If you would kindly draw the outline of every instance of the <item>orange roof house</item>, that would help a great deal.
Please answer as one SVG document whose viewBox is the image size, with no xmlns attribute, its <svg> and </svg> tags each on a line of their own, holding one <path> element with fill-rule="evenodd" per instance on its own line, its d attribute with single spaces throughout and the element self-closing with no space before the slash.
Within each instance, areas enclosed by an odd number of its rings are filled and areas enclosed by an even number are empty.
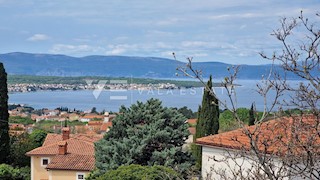
<svg viewBox="0 0 320 180">
<path fill-rule="evenodd" d="M 257 150 L 263 154 L 275 155 L 275 157 L 280 157 L 286 155 L 302 156 L 306 154 L 305 145 L 307 145 L 318 150 L 312 152 L 316 152 L 320 153 L 320 141 L 318 124 L 320 120 L 313 116 L 306 116 L 300 117 L 296 117 L 284 118 L 272 120 L 253 126 L 247 126 L 243 128 L 231 131 L 204 137 L 196 139 L 196 144 L 197 144 L 202 146 L 202 175 L 204 179 L 210 171 L 210 167 L 214 166 L 222 168 L 223 165 L 219 164 L 219 162 L 212 159 L 212 157 L 223 159 L 222 154 L 226 152 L 247 151 L 253 150 L 251 140 L 255 142 Z M 251 167 L 251 163 L 247 163 L 248 167 Z M 247 137 L 249 133 L 252 138 Z"/>
<path fill-rule="evenodd" d="M 187 140 L 186 141 L 187 144 L 185 146 L 190 148 L 191 143 L 193 143 L 193 141 L 194 137 L 193 137 L 196 133 L 196 128 L 195 126 L 197 122 L 197 119 L 188 119 L 187 118 L 186 123 L 188 123 L 189 127 L 188 128 L 190 134 Z"/>
<path fill-rule="evenodd" d="M 107 133 L 112 125 L 112 122 L 106 122 L 108 123 L 103 123 L 100 129 L 100 131 L 105 133 L 106 131 Z"/>
<path fill-rule="evenodd" d="M 200 145 L 220 147 L 234 149 L 241 149 L 250 150 L 250 140 L 246 133 L 246 129 L 248 133 L 250 133 L 257 142 L 258 149 L 267 153 L 272 153 L 283 154 L 287 149 L 288 143 L 299 143 L 300 145 L 296 147 L 298 147 L 304 143 L 307 143 L 311 137 L 313 143 L 320 145 L 320 140 L 319 136 L 314 136 L 320 132 L 316 132 L 316 124 L 315 120 L 313 116 L 304 116 L 306 117 L 295 119 L 297 118 L 283 118 L 269 121 L 263 123 L 258 126 L 251 126 L 223 133 L 200 138 L 196 139 L 196 143 Z M 296 149 L 298 154 L 299 149 L 300 148 Z"/>
<path fill-rule="evenodd" d="M 109 131 L 109 129 L 112 125 L 112 123 L 111 121 L 107 122 L 101 121 L 89 121 L 88 124 L 84 125 L 79 125 L 75 126 L 75 130 L 77 133 L 92 134 L 103 134 Z"/>
<path fill-rule="evenodd" d="M 26 132 L 26 127 L 22 124 L 14 123 L 10 123 L 9 126 L 9 131 L 10 135 L 19 135 L 25 132 Z"/>
<path fill-rule="evenodd" d="M 95 166 L 94 147 L 94 142 L 95 142 L 102 138 L 102 136 L 96 135 L 70 134 L 69 128 L 62 128 L 62 135 L 58 134 L 48 134 L 42 146 L 32 150 L 26 153 L 26 155 L 31 157 L 31 179 L 46 179 L 55 180 L 74 179 L 79 180 L 84 179 Z"/>
<path fill-rule="evenodd" d="M 189 119 L 187 120 L 188 124 L 192 125 L 196 125 L 197 123 L 197 119 Z"/>
<path fill-rule="evenodd" d="M 196 128 L 194 127 L 189 127 L 188 129 L 191 135 L 195 135 L 196 133 Z"/>
<path fill-rule="evenodd" d="M 104 116 L 95 114 L 88 114 L 84 115 L 84 116 L 79 118 L 80 121 L 83 122 L 87 122 L 92 120 L 96 120 L 94 119 L 99 120 L 103 120 L 104 118 Z"/>
</svg>

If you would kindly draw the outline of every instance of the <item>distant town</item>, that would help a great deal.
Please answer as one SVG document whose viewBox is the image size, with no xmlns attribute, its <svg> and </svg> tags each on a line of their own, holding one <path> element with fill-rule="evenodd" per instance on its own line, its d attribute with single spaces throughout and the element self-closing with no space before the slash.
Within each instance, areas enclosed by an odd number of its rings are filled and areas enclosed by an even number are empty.
<svg viewBox="0 0 320 180">
<path fill-rule="evenodd" d="M 103 110 L 102 112 L 97 112 L 95 107 L 89 110 L 84 111 L 75 109 L 69 109 L 65 107 L 60 107 L 53 109 L 44 108 L 40 109 L 35 109 L 29 106 L 21 104 L 10 104 L 8 111 L 10 116 L 9 121 L 9 131 L 11 135 L 19 135 L 25 132 L 31 133 L 35 129 L 42 129 L 48 132 L 61 133 L 62 128 L 65 126 L 70 126 L 72 133 L 95 134 L 104 134 L 109 131 L 109 129 L 112 125 L 112 120 L 120 113 L 112 112 L 108 112 Z M 187 124 L 195 124 L 197 120 L 193 119 L 189 119 Z M 190 125 L 189 131 L 193 134 L 195 133 L 195 127 Z M 186 142 L 192 142 L 190 137 Z M 183 109 L 187 110 L 185 106 Z"/>
<path fill-rule="evenodd" d="M 93 108 L 87 111 L 82 111 L 74 109 L 70 109 L 62 107 L 54 109 L 49 109 L 45 108 L 36 110 L 31 107 L 18 104 L 9 105 L 10 123 L 10 134 L 20 134 L 24 132 L 32 132 L 35 126 L 37 126 L 39 122 L 43 121 L 42 123 L 46 121 L 49 122 L 48 126 L 44 127 L 48 132 L 60 132 L 62 127 L 64 126 L 66 121 L 71 126 L 74 133 L 91 133 L 102 134 L 108 131 L 109 127 L 112 125 L 111 121 L 117 115 L 114 113 L 104 112 L 98 112 Z"/>
<path fill-rule="evenodd" d="M 131 90 L 136 90 L 163 89 L 178 89 L 178 86 L 174 84 L 170 83 L 144 84 L 139 84 L 135 83 L 129 84 L 124 83 L 122 84 L 37 84 L 21 83 L 19 84 L 9 84 L 8 87 L 8 91 L 11 92 L 24 92 L 45 91 L 52 91 L 59 90 L 63 91 L 70 90 L 91 90 L 95 89 L 118 90 L 122 89 Z"/>
</svg>

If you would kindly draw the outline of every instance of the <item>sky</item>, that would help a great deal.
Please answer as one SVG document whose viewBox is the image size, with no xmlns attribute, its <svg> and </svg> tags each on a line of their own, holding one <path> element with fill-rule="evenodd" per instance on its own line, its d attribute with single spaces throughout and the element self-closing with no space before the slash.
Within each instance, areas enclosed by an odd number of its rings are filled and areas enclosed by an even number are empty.
<svg viewBox="0 0 320 180">
<path fill-rule="evenodd" d="M 283 17 L 298 17 L 302 9 L 305 16 L 311 16 L 320 11 L 320 0 L 314 0 L 182 0 L 69 0 L 0 0 L 0 53 L 20 52 L 37 53 L 62 54 L 78 57 L 93 55 L 114 55 L 173 58 L 172 52 L 175 52 L 177 59 L 184 62 L 187 57 L 193 57 L 194 62 L 207 61 L 216 61 L 234 64 L 268 64 L 257 54 L 262 51 L 271 52 L 281 49 L 280 43 L 270 35 L 274 29 L 280 27 L 279 19 Z"/>
</svg>

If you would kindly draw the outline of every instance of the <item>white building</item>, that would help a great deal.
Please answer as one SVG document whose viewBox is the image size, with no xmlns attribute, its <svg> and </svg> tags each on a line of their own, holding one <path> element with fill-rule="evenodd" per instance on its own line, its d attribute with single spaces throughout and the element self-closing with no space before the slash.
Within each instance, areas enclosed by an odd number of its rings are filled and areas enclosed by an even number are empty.
<svg viewBox="0 0 320 180">
<path fill-rule="evenodd" d="M 258 159 L 259 156 L 264 160 L 264 164 L 271 165 L 270 168 L 276 176 L 285 176 L 281 179 L 303 179 L 299 176 L 305 176 L 310 177 L 311 171 L 307 174 L 295 173 L 295 171 L 283 165 L 282 157 L 289 157 L 294 159 L 294 166 L 299 165 L 304 168 L 305 164 L 298 159 L 304 158 L 307 153 L 302 144 L 308 144 L 312 148 L 314 159 L 318 159 L 320 150 L 320 137 L 315 133 L 320 131 L 317 128 L 318 120 L 311 116 L 306 116 L 302 118 L 286 118 L 273 120 L 256 125 L 218 134 L 196 139 L 196 144 L 202 145 L 202 165 L 201 174 L 204 179 L 234 179 L 235 177 L 245 179 L 249 176 L 253 177 L 258 174 L 268 180 L 266 173 L 264 173 L 261 164 Z M 320 166 L 320 160 L 314 160 L 315 165 L 312 167 L 315 172 Z M 318 171 L 313 178 L 317 179 L 320 175 Z M 252 144 L 256 144 L 256 149 L 252 148 Z M 251 139 L 246 133 L 250 133 Z M 293 144 L 296 146 L 291 146 Z"/>
</svg>

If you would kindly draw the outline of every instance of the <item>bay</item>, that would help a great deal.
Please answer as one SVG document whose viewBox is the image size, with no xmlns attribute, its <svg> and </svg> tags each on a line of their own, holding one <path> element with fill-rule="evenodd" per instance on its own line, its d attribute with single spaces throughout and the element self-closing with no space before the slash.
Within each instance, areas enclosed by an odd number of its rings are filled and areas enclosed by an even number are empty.
<svg viewBox="0 0 320 180">
<path fill-rule="evenodd" d="M 164 106 L 173 107 L 181 107 L 186 106 L 194 111 L 197 111 L 200 104 L 201 104 L 203 92 L 203 88 L 193 88 L 189 89 L 169 89 L 137 90 L 107 90 L 101 91 L 97 90 L 65 91 L 42 91 L 23 93 L 17 93 L 9 94 L 9 103 L 14 104 L 26 104 L 35 108 L 36 109 L 46 108 L 53 109 L 59 107 L 68 107 L 69 109 L 88 110 L 94 107 L 99 111 L 105 110 L 108 111 L 118 112 L 121 105 L 128 107 L 138 101 L 144 102 L 151 98 L 156 98 L 161 100 Z M 255 102 L 257 110 L 262 111 L 265 103 L 263 98 L 255 91 L 257 90 L 256 85 L 259 81 L 253 80 L 240 80 L 236 82 L 242 86 L 237 86 L 235 92 L 237 97 L 234 101 L 237 107 L 241 107 L 250 108 L 251 104 Z M 226 90 L 223 88 L 214 88 L 215 92 L 220 99 L 230 105 Z M 268 105 L 270 108 L 270 103 L 276 93 L 271 92 L 266 99 L 270 101 Z M 300 81 L 292 81 L 291 84 L 298 84 Z M 288 94 L 284 94 L 283 98 L 289 98 Z"/>
</svg>

